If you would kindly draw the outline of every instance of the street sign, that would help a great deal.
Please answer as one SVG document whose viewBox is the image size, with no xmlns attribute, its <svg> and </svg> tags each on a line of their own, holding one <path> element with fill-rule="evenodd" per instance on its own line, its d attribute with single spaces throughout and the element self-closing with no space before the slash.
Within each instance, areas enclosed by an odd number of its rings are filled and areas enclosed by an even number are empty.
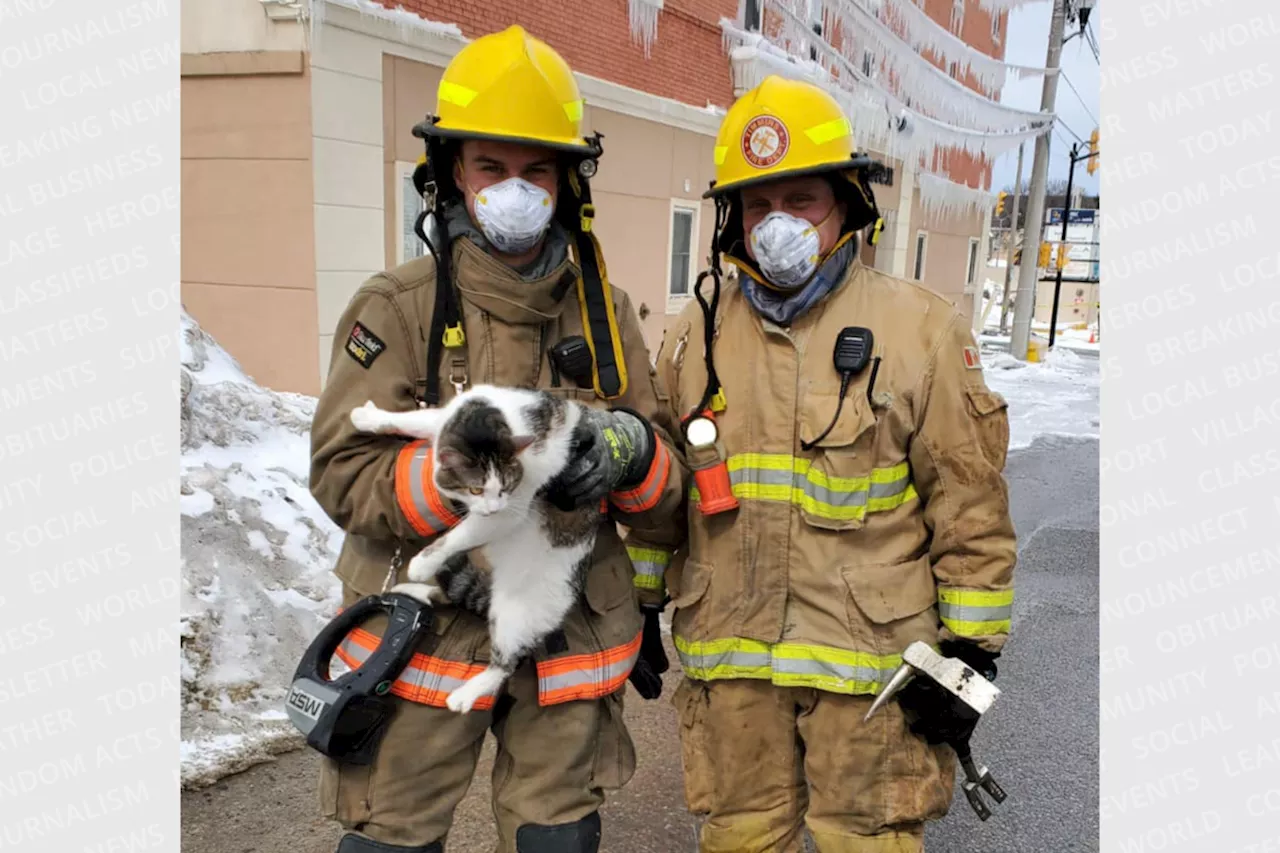
<svg viewBox="0 0 1280 853">
<path fill-rule="evenodd" d="M 1068 220 L 1068 226 L 1075 224 L 1094 224 L 1097 220 L 1098 211 L 1091 209 L 1076 209 L 1072 208 Z M 1063 208 L 1052 208 L 1047 211 L 1048 218 L 1046 224 L 1061 226 L 1062 221 Z"/>
</svg>

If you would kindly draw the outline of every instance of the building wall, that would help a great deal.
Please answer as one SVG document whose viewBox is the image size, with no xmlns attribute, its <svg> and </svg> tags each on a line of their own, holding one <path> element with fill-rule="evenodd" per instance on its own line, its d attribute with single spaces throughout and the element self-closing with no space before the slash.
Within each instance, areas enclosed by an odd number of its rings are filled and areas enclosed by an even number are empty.
<svg viewBox="0 0 1280 853">
<path fill-rule="evenodd" d="M 318 389 L 318 368 L 314 353 L 316 307 L 312 223 L 312 166 L 310 89 L 299 25 L 268 21 L 258 0 L 189 0 L 183 3 L 182 137 L 182 304 L 241 364 L 256 381 L 273 388 L 314 394 Z"/>
<path fill-rule="evenodd" d="M 334 336 L 339 318 L 361 283 L 384 268 L 383 173 L 383 100 L 382 49 L 377 41 L 349 30 L 325 24 L 311 53 L 312 79 L 314 178 L 314 256 L 318 313 L 318 336 L 315 340 L 321 384 L 328 371 Z M 337 10 L 325 9 L 326 19 Z"/>
<path fill-rule="evenodd" d="M 388 7 L 400 6 L 430 20 L 457 24 L 468 39 L 519 24 L 560 52 L 575 71 L 655 95 L 703 108 L 709 102 L 725 108 L 733 101 L 728 60 L 722 45 L 721 17 L 735 18 L 739 0 L 666 0 L 658 17 L 656 38 L 646 59 L 642 45 L 630 35 L 627 0 L 598 0 L 570 3 L 552 0 L 378 0 Z"/>
<path fill-rule="evenodd" d="M 923 7 L 929 17 L 982 53 L 1000 59 L 1004 59 L 1008 14 L 982 8 L 978 0 L 964 0 L 965 8 L 963 19 L 958 31 L 950 28 L 953 0 L 924 0 Z M 955 152 L 941 159 L 935 168 L 949 175 L 953 181 L 973 187 L 986 187 L 990 184 L 992 164 L 963 152 Z M 965 86 L 998 101 L 1000 97 L 999 92 L 985 93 L 971 73 L 957 71 L 955 78 Z M 929 51 L 923 51 L 923 55 L 946 72 L 946 64 Z M 998 38 L 993 35 L 993 21 L 999 33 Z"/>
<path fill-rule="evenodd" d="M 917 233 L 922 230 L 926 232 L 925 261 L 922 283 L 948 300 L 967 316 L 972 317 L 975 306 L 973 298 L 965 298 L 968 286 L 966 281 L 969 245 L 970 239 L 980 239 L 975 270 L 976 285 L 979 293 L 984 272 L 985 256 L 980 238 L 981 215 L 943 217 L 925 214 L 916 193 L 911 212 L 912 228 L 910 232 L 906 256 L 906 269 L 902 276 L 913 281 L 917 251 Z"/>
<path fill-rule="evenodd" d="M 434 106 L 439 74 L 462 42 L 447 36 L 404 32 L 396 24 L 363 17 L 350 10 L 329 6 L 312 58 L 315 164 L 315 246 L 318 312 L 318 373 L 325 374 L 337 319 L 360 284 L 368 275 L 396 263 L 401 230 L 399 176 L 410 171 L 423 149 L 410 131 Z M 604 134 L 605 153 L 592 183 L 599 234 L 612 282 L 630 292 L 637 309 L 645 308 L 644 333 L 651 348 L 656 349 L 669 315 L 667 295 L 672 199 L 677 199 L 700 208 L 693 244 L 705 255 L 714 208 L 698 198 L 712 178 L 712 150 L 718 116 L 579 74 L 586 105 L 585 125 Z"/>
</svg>

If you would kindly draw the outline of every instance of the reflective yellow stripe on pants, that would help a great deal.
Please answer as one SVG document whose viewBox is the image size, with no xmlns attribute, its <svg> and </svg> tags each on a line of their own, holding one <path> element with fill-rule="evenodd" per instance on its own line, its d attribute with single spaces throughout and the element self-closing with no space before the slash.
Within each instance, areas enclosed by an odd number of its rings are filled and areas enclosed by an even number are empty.
<svg viewBox="0 0 1280 853">
<path fill-rule="evenodd" d="M 813 515 L 837 521 L 865 518 L 865 513 L 892 510 L 916 498 L 917 494 L 910 480 L 909 464 L 905 461 L 890 467 L 873 469 L 869 476 L 852 478 L 830 476 L 812 467 L 812 461 L 785 454 L 744 453 L 731 456 L 727 462 L 732 492 L 738 499 L 790 503 Z M 690 492 L 690 500 L 696 502 L 700 496 L 695 486 Z"/>
<path fill-rule="evenodd" d="M 674 635 L 673 640 L 685 674 L 696 680 L 747 678 L 768 680 L 778 686 L 809 687 L 842 694 L 878 694 L 902 662 L 901 655 L 881 655 L 817 645 L 785 642 L 771 644 L 740 638 L 693 641 Z"/>
</svg>

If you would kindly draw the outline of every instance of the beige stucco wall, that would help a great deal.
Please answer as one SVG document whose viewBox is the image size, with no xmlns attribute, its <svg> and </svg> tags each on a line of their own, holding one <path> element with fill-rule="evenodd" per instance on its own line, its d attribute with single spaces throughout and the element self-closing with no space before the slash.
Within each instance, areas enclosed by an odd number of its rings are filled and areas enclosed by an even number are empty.
<svg viewBox="0 0 1280 853">
<path fill-rule="evenodd" d="M 319 387 L 314 345 L 316 308 L 312 215 L 311 118 L 308 77 L 299 62 L 299 73 L 184 76 L 181 81 L 182 165 L 182 296 L 185 307 L 241 364 L 260 383 L 279 390 L 316 393 Z M 219 63 L 235 72 L 237 54 L 222 54 Z M 258 58 L 242 54 L 247 67 L 257 67 Z"/>
<path fill-rule="evenodd" d="M 925 213 L 917 190 L 912 201 L 910 225 L 906 232 L 908 240 L 904 278 L 913 279 L 915 267 L 918 231 L 927 232 L 925 265 L 922 283 L 948 300 L 967 317 L 973 317 L 974 301 L 966 282 L 969 242 L 971 238 L 980 240 L 975 275 L 980 280 L 985 262 L 985 252 L 981 238 L 984 229 L 981 214 L 962 216 L 943 216 Z"/>
</svg>

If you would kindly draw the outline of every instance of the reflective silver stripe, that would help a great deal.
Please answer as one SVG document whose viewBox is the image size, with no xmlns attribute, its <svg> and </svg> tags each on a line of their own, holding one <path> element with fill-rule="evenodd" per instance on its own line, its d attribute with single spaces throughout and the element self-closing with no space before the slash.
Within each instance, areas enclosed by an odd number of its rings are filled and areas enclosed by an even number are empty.
<svg viewBox="0 0 1280 853">
<path fill-rule="evenodd" d="M 909 475 L 888 483 L 871 483 L 870 488 L 870 498 L 873 500 L 878 499 L 895 497 L 905 491 L 910 481 Z"/>
<path fill-rule="evenodd" d="M 883 683 L 892 677 L 893 669 L 882 670 L 872 667 L 862 667 L 822 660 L 793 658 L 775 658 L 772 663 L 773 672 L 795 675 L 805 675 L 826 676 L 847 681 L 857 681 Z"/>
<path fill-rule="evenodd" d="M 753 485 L 783 487 L 800 490 L 809 498 L 834 507 L 851 507 L 866 506 L 869 497 L 889 497 L 899 493 L 905 488 L 906 479 L 899 488 L 892 484 L 871 484 L 871 494 L 867 490 L 849 491 L 837 491 L 813 481 L 803 472 L 748 467 L 730 471 L 730 481 L 733 486 Z"/>
<path fill-rule="evenodd" d="M 1009 620 L 1012 614 L 1012 605 L 996 606 L 981 606 L 959 605 L 942 601 L 938 601 L 939 611 L 941 619 L 966 622 L 993 622 Z"/>
<path fill-rule="evenodd" d="M 730 678 L 748 678 L 768 680 L 781 686 L 805 686 L 847 694 L 875 694 L 888 682 L 901 662 L 899 655 L 880 655 L 809 644 L 784 642 L 768 645 L 757 641 L 735 638 L 697 642 L 675 636 L 673 640 L 684 671 L 688 677 L 700 680 L 712 680 Z"/>
<path fill-rule="evenodd" d="M 419 668 L 409 663 L 396 679 L 397 683 L 402 683 L 418 691 L 428 691 L 446 694 L 463 685 L 469 679 L 456 677 Z M 340 645 L 340 649 L 355 662 L 356 666 L 362 665 L 372 653 L 357 642 L 345 638 Z M 496 692 L 490 692 L 482 695 L 496 698 Z"/>
<path fill-rule="evenodd" d="M 677 648 L 677 653 L 685 669 L 712 669 L 720 667 L 750 668 L 765 667 L 770 667 L 772 660 L 772 655 L 768 652 L 749 652 L 734 650 L 728 650 L 716 653 L 689 654 Z"/>
<path fill-rule="evenodd" d="M 627 546 L 627 551 L 636 574 L 634 584 L 637 588 L 648 589 L 662 589 L 664 585 L 664 579 L 665 571 L 671 560 L 671 553 L 660 549 Z"/>
<path fill-rule="evenodd" d="M 409 474 L 410 496 L 422 520 L 435 531 L 443 531 L 449 528 L 449 524 L 437 515 L 428 501 L 424 488 L 426 477 L 430 475 L 431 447 L 426 444 L 416 447 L 410 461 Z"/>
<path fill-rule="evenodd" d="M 635 653 L 623 659 L 593 669 L 577 669 L 546 676 L 539 675 L 539 691 L 543 693 L 574 687 L 593 685 L 602 689 L 613 681 L 622 679 L 629 675 L 639 656 L 638 648 Z"/>
<path fill-rule="evenodd" d="M 666 486 L 669 476 L 671 462 L 668 451 L 662 442 L 658 440 L 650 469 L 646 474 L 645 480 L 656 470 L 665 470 L 666 474 L 662 476 L 655 476 L 648 488 L 638 493 L 633 490 L 627 492 L 622 495 L 615 495 L 613 502 L 623 509 L 638 509 L 646 507 L 655 501 L 657 497 Z"/>
</svg>

